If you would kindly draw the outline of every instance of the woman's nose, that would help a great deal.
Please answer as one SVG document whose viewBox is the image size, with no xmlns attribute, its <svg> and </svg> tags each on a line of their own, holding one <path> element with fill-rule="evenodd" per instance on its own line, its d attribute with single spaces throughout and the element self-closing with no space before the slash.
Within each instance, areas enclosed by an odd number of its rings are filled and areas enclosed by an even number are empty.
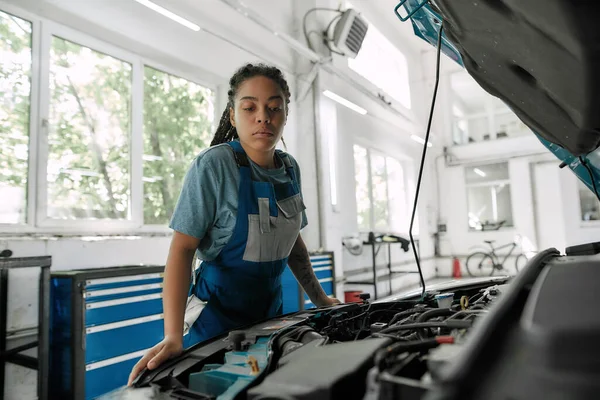
<svg viewBox="0 0 600 400">
<path fill-rule="evenodd" d="M 266 123 L 270 122 L 270 117 L 267 110 L 263 110 L 257 114 L 257 122 L 260 123 Z"/>
</svg>

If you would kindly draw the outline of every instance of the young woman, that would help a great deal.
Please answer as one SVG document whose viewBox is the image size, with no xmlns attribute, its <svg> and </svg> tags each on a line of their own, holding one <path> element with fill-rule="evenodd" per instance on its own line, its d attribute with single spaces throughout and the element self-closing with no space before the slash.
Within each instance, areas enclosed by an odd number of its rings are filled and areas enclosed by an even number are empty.
<svg viewBox="0 0 600 400">
<path fill-rule="evenodd" d="M 280 314 L 282 310 L 281 275 L 287 264 L 315 306 L 329 306 L 340 302 L 326 296 L 314 274 L 306 247 L 299 232 L 307 223 L 302 199 L 299 166 L 290 155 L 274 149 L 282 137 L 288 114 L 290 91 L 281 71 L 272 66 L 247 64 L 238 70 L 229 81 L 228 102 L 210 147 L 196 158 L 188 171 L 170 226 L 174 231 L 166 266 L 163 292 L 165 333 L 164 340 L 148 351 L 132 370 L 129 385 L 145 367 L 153 369 L 168 359 L 181 353 L 184 346 L 183 338 L 184 316 L 188 291 L 207 304 L 186 335 L 186 344 L 194 344 L 240 326 Z M 190 290 L 191 268 L 195 253 L 203 261 L 196 274 L 195 283 Z"/>
</svg>

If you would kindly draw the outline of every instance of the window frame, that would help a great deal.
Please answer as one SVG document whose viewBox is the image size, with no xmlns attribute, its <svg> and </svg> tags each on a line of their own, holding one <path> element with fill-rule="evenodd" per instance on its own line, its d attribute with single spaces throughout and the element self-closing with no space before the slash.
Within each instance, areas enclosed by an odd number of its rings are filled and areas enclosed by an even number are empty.
<svg viewBox="0 0 600 400">
<path fill-rule="evenodd" d="M 38 173 L 36 226 L 43 228 L 79 228 L 83 224 L 95 231 L 109 231 L 129 229 L 134 229 L 143 223 L 136 208 L 144 198 L 140 195 L 141 183 L 141 171 L 138 167 L 141 161 L 140 136 L 135 134 L 141 129 L 139 125 L 140 119 L 133 117 L 143 109 L 143 98 L 134 95 L 139 91 L 139 74 L 134 73 L 140 68 L 140 60 L 128 52 L 66 27 L 51 22 L 47 22 L 42 25 L 42 40 L 40 49 L 41 65 L 41 78 L 40 83 L 41 95 L 39 124 L 40 128 L 38 147 Z M 50 104 L 50 54 L 53 37 L 58 37 L 76 44 L 104 54 L 130 64 L 132 69 L 131 112 L 130 118 L 131 128 L 129 133 L 130 159 L 130 180 L 129 184 L 130 196 L 129 208 L 130 220 L 86 220 L 61 220 L 49 218 L 47 214 L 48 209 L 47 198 L 48 133 L 48 127 Z"/>
<path fill-rule="evenodd" d="M 197 79 L 184 72 L 172 67 L 167 66 L 149 61 L 145 58 L 142 58 L 142 90 L 141 94 L 143 102 L 144 94 L 144 80 L 145 74 L 144 68 L 148 67 L 159 71 L 188 81 L 213 91 L 213 100 L 214 110 L 212 131 L 215 131 L 221 114 L 218 107 L 219 95 L 218 86 L 213 84 L 209 84 L 202 80 Z M 140 141 L 140 181 L 142 181 L 141 190 L 142 202 L 139 208 L 141 221 L 143 221 L 144 207 L 143 198 L 144 200 L 143 183 L 143 159 L 142 159 L 144 148 L 143 150 L 144 131 L 143 116 L 144 108 L 142 103 L 142 112 L 140 115 L 141 130 Z M 138 232 L 145 233 L 166 233 L 171 231 L 167 224 L 163 225 L 159 224 L 143 224 L 138 228 Z M 190 158 L 190 163 L 193 161 Z M 177 197 L 180 194 L 176 193 Z"/>
<path fill-rule="evenodd" d="M 580 222 L 580 226 L 583 228 L 596 228 L 600 227 L 600 219 L 596 220 L 591 220 L 587 221 L 583 219 L 583 211 L 581 207 L 582 197 L 582 191 L 583 191 L 581 186 L 585 187 L 585 189 L 590 190 L 579 178 L 576 178 L 577 182 L 576 186 L 578 202 L 578 218 Z M 600 200 L 596 199 L 596 203 L 600 208 Z M 593 191 L 591 191 L 591 192 L 593 196 Z"/>
<path fill-rule="evenodd" d="M 10 14 L 27 21 L 32 24 L 32 39 L 31 48 L 32 54 L 28 161 L 26 222 L 16 224 L 0 223 L 0 237 L 12 234 L 34 234 L 111 235 L 144 233 L 149 234 L 164 234 L 172 232 L 167 225 L 145 225 L 143 219 L 144 204 L 143 183 L 143 158 L 144 67 L 150 67 L 187 80 L 212 91 L 214 108 L 213 125 L 217 122 L 220 116 L 219 107 L 221 100 L 221 83 L 210 82 L 200 71 L 197 75 L 177 66 L 178 62 L 175 58 L 172 64 L 165 64 L 110 43 L 101 37 L 95 37 L 39 16 L 10 4 L 0 3 L 0 11 Z M 47 218 L 47 208 L 48 119 L 50 104 L 49 72 L 50 64 L 50 52 L 53 35 L 115 58 L 130 64 L 132 68 L 131 105 L 129 142 L 130 146 L 130 220 L 98 220 L 84 219 L 66 220 Z M 180 66 L 185 64 L 179 61 Z"/>
<path fill-rule="evenodd" d="M 370 207 L 369 218 L 369 231 L 378 232 L 375 228 L 375 222 L 373 184 L 373 171 L 371 161 L 371 155 L 373 152 L 383 157 L 385 163 L 386 179 L 385 183 L 388 208 L 387 219 L 387 224 L 384 231 L 392 233 L 403 233 L 401 232 L 391 232 L 392 218 L 390 211 L 390 198 L 389 183 L 388 158 L 396 159 L 403 171 L 403 179 L 405 202 L 410 208 L 412 198 L 410 193 L 409 182 L 410 181 L 409 174 L 411 170 L 407 164 L 410 160 L 406 158 L 394 156 L 386 152 L 366 144 L 359 140 L 353 142 L 353 147 L 358 146 L 366 151 L 367 167 L 367 182 Z M 355 160 L 353 156 L 354 172 L 355 192 L 356 190 L 356 169 Z M 355 215 L 355 220 L 358 232 L 363 232 L 361 229 Z M 407 210 L 407 219 L 410 220 L 411 210 Z M 358 208 L 356 213 L 358 216 Z M 356 195 L 354 200 L 356 201 Z"/>
<path fill-rule="evenodd" d="M 469 224 L 469 214 L 470 210 L 469 197 L 469 189 L 471 188 L 492 187 L 504 184 L 510 187 L 512 186 L 510 174 L 510 166 L 508 162 L 491 162 L 491 163 L 471 165 L 468 165 L 463 168 L 463 181 L 465 184 L 465 188 L 466 202 L 467 228 L 469 232 L 488 232 L 485 230 L 480 230 L 472 228 Z M 504 179 L 499 179 L 482 182 L 471 183 L 467 182 L 466 170 L 469 169 L 484 167 L 490 165 L 495 165 L 497 164 L 506 164 L 507 168 L 508 178 Z M 511 225 L 504 225 L 498 230 L 510 230 L 515 228 L 514 218 Z M 512 193 L 511 190 L 510 206 L 511 214 L 512 219 L 514 210 L 513 208 Z"/>
<path fill-rule="evenodd" d="M 0 232 L 5 233 L 21 232 L 32 226 L 35 220 L 36 210 L 36 204 L 35 197 L 31 194 L 36 192 L 37 186 L 37 175 L 38 133 L 37 124 L 39 120 L 38 114 L 39 110 L 38 106 L 40 99 L 40 64 L 39 53 L 36 51 L 39 47 L 41 39 L 41 22 L 35 15 L 8 4 L 2 4 L 0 10 L 6 13 L 31 23 L 32 32 L 31 39 L 31 65 L 29 118 L 28 147 L 28 166 L 26 191 L 26 210 L 25 223 L 0 223 Z"/>
</svg>

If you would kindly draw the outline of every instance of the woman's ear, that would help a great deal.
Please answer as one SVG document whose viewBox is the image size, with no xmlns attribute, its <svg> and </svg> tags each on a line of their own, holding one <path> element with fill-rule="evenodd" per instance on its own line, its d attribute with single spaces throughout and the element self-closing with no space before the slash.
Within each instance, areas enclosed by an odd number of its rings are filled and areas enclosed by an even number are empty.
<svg viewBox="0 0 600 400">
<path fill-rule="evenodd" d="M 229 107 L 230 115 L 229 113 L 230 122 L 233 127 L 235 127 L 235 114 L 233 108 L 234 107 Z"/>
</svg>

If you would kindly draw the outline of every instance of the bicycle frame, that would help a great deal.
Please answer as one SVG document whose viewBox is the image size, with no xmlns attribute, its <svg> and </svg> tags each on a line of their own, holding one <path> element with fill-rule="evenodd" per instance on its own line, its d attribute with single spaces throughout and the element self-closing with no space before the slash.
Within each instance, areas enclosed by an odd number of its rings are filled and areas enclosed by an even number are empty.
<svg viewBox="0 0 600 400">
<path fill-rule="evenodd" d="M 518 244 L 514 242 L 494 248 L 491 243 L 487 243 L 490 245 L 491 250 L 490 255 L 494 260 L 494 264 L 502 266 L 512 254 L 515 249 L 516 247 L 517 249 Z M 503 249 L 508 247 L 511 247 L 510 251 L 505 256 L 500 263 L 500 257 L 494 252 L 497 250 Z"/>
</svg>

